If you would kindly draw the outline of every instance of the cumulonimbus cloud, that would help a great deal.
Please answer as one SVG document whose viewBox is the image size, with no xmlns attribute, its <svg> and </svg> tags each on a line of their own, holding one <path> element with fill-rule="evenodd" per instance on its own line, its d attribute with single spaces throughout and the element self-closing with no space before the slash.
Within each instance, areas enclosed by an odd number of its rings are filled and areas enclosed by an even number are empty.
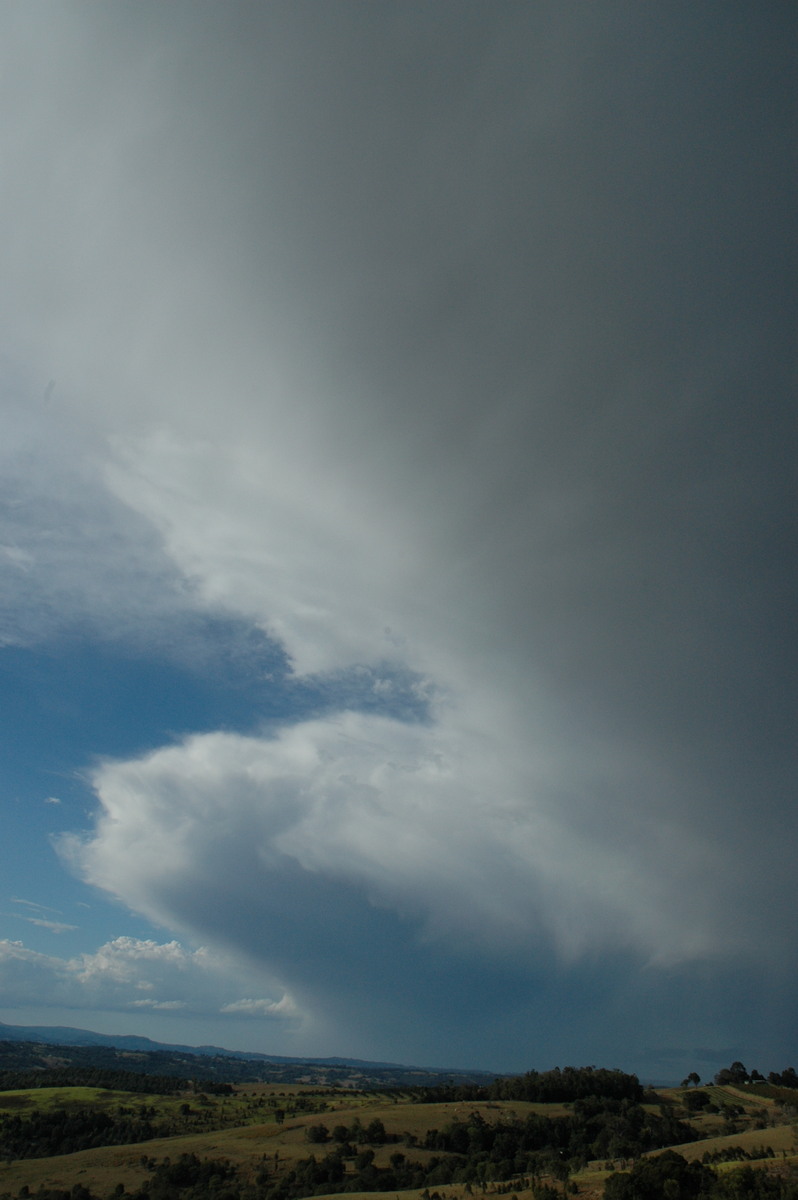
<svg viewBox="0 0 798 1200">
<path fill-rule="evenodd" d="M 661 12 L 634 25 L 641 60 L 630 59 L 627 26 L 562 6 L 474 14 L 455 40 L 411 6 L 388 15 L 437 70 L 405 87 L 384 28 L 373 40 L 347 4 L 331 19 L 300 3 L 226 16 L 170 6 L 151 26 L 114 11 L 100 28 L 79 8 L 59 11 L 54 26 L 14 9 L 3 45 L 17 118 L 2 131 L 11 169 L 3 196 L 2 313 L 25 378 L 41 375 L 38 409 L 15 397 L 8 415 L 5 639 L 31 642 L 88 619 L 107 637 L 146 638 L 163 617 L 231 614 L 280 642 L 295 675 L 363 669 L 412 673 L 424 695 L 424 720 L 411 723 L 347 712 L 249 736 L 209 733 L 93 772 L 100 809 L 92 832 L 63 845 L 85 879 L 199 943 L 233 947 L 320 1009 L 333 988 L 352 996 L 377 953 L 390 990 L 420 962 L 431 993 L 438 957 L 532 969 L 543 944 L 570 963 L 612 950 L 662 965 L 733 956 L 782 960 L 795 937 L 792 696 L 786 529 L 794 431 L 782 286 L 763 299 L 760 282 L 782 270 L 778 176 L 780 105 L 750 104 L 730 63 L 769 62 L 775 40 L 763 22 L 727 60 L 705 58 L 701 19 Z M 193 68 L 225 47 L 211 87 Z"/>
<path fill-rule="evenodd" d="M 668 906 L 650 879 L 651 856 L 662 854 L 662 844 L 617 847 L 617 832 L 583 838 L 557 821 L 555 799 L 544 779 L 535 781 L 523 759 L 514 762 L 512 745 L 469 737 L 452 718 L 412 725 L 384 717 L 350 712 L 290 726 L 268 736 L 199 735 L 135 761 L 104 763 L 93 778 L 102 807 L 94 831 L 84 839 L 62 839 L 61 848 L 89 882 L 118 896 L 156 921 L 207 934 L 211 911 L 219 940 L 229 935 L 243 952 L 283 973 L 308 975 L 302 948 L 325 936 L 340 944 L 342 974 L 352 945 L 344 935 L 350 912 L 329 902 L 336 889 L 354 889 L 364 909 L 395 911 L 411 924 L 410 942 L 456 947 L 483 960 L 509 953 L 523 960 L 551 939 L 568 959 L 596 945 L 632 950 L 665 963 L 722 950 L 723 928 L 711 911 L 685 928 L 685 912 L 672 898 Z M 672 864 L 669 883 L 687 881 L 697 862 L 710 863 L 709 847 L 693 848 Z M 305 883 L 308 901 L 294 910 L 289 899 Z M 490 795 L 500 785 L 500 800 Z"/>
</svg>

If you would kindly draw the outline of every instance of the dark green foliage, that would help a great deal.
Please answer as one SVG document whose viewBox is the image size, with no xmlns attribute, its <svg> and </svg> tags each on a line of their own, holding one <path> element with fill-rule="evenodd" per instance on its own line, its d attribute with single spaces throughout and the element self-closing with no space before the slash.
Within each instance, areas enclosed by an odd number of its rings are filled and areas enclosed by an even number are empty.
<svg viewBox="0 0 798 1200">
<path fill-rule="evenodd" d="M 494 1170 L 493 1178 L 503 1178 L 501 1163 L 512 1163 L 510 1174 L 534 1172 L 539 1167 L 538 1155 L 543 1151 L 565 1159 L 583 1162 L 598 1158 L 625 1158 L 675 1143 L 684 1143 L 695 1139 L 697 1135 L 691 1127 L 671 1117 L 662 1117 L 648 1112 L 640 1105 L 629 1100 L 601 1099 L 595 1097 L 574 1102 L 572 1115 L 555 1118 L 531 1114 L 522 1121 L 487 1123 L 476 1113 L 466 1122 L 454 1121 L 442 1130 L 430 1130 L 423 1145 L 428 1149 L 463 1155 L 468 1164 L 489 1162 Z"/>
<path fill-rule="evenodd" d="M 661 1116 L 648 1112 L 639 1104 L 626 1100 L 591 1098 L 574 1102 L 573 1117 L 569 1119 L 572 1129 L 569 1141 L 569 1156 L 585 1160 L 599 1158 L 628 1158 L 650 1150 L 695 1140 L 698 1136 L 693 1128 L 671 1116 Z"/>
<path fill-rule="evenodd" d="M 616 1070 L 591 1067 L 582 1068 L 564 1067 L 541 1073 L 531 1071 L 523 1075 L 498 1078 L 488 1085 L 479 1087 L 458 1086 L 420 1089 L 417 1098 L 423 1102 L 457 1101 L 514 1100 L 544 1103 L 564 1103 L 595 1096 L 620 1100 L 642 1101 L 644 1092 L 637 1076 Z"/>
<path fill-rule="evenodd" d="M 64 1067 L 40 1071 L 6 1070 L 0 1071 L 0 1091 L 20 1090 L 34 1088 L 71 1087 L 88 1087 L 153 1095 L 171 1095 L 188 1089 L 190 1085 L 188 1079 L 162 1075 L 148 1075 L 125 1070 L 113 1070 L 109 1069 Z M 204 1086 L 206 1091 L 212 1091 L 215 1086 L 211 1083 Z"/>
<path fill-rule="evenodd" d="M 562 1195 L 560 1191 L 549 1184 L 534 1184 L 532 1190 L 533 1200 L 562 1200 Z"/>
<path fill-rule="evenodd" d="M 719 1175 L 703 1164 L 686 1162 L 684 1158 L 672 1151 L 667 1151 L 659 1156 L 643 1159 L 628 1173 L 616 1173 L 607 1180 L 604 1195 L 606 1200 L 708 1200 L 798 1200 L 798 1177 L 794 1174 L 776 1175 L 746 1167 Z"/>
<path fill-rule="evenodd" d="M 616 1172 L 606 1182 L 604 1195 L 606 1200 L 694 1200 L 698 1197 L 710 1195 L 715 1179 L 714 1173 L 699 1163 L 689 1163 L 681 1156 L 672 1151 L 667 1151 L 655 1157 L 640 1159 L 629 1173 Z"/>
<path fill-rule="evenodd" d="M 717 1085 L 727 1085 L 738 1086 L 748 1084 L 751 1080 L 751 1076 L 742 1063 L 736 1060 L 729 1068 L 723 1069 L 716 1074 L 714 1081 Z"/>
<path fill-rule="evenodd" d="M 768 1082 L 776 1086 L 788 1088 L 798 1089 L 798 1075 L 793 1067 L 788 1067 L 782 1073 L 771 1072 L 768 1077 Z"/>
<path fill-rule="evenodd" d="M 117 1185 L 107 1200 L 265 1200 L 268 1189 L 267 1175 L 261 1171 L 254 1185 L 244 1183 L 233 1166 L 225 1160 L 199 1159 L 195 1154 L 183 1154 L 174 1161 L 167 1158 L 154 1167 L 153 1174 L 134 1193 L 128 1193 L 122 1184 Z M 40 1189 L 33 1194 L 24 1186 L 15 1198 L 5 1192 L 0 1200 L 102 1200 L 98 1196 L 78 1183 L 69 1190 L 55 1189 Z"/>
<path fill-rule="evenodd" d="M 304 1197 L 319 1193 L 340 1191 L 345 1172 L 345 1165 L 339 1153 L 334 1151 L 318 1162 L 314 1156 L 301 1161 L 268 1192 L 269 1200 L 290 1200 L 294 1197 Z"/>
<path fill-rule="evenodd" d="M 753 1161 L 775 1157 L 775 1153 L 772 1148 L 763 1145 L 752 1147 L 749 1151 L 740 1146 L 724 1146 L 712 1151 L 706 1151 L 702 1157 L 702 1163 L 707 1164 L 753 1160 Z"/>
<path fill-rule="evenodd" d="M 471 1184 L 465 1179 L 457 1158 L 433 1158 L 426 1166 L 408 1161 L 400 1154 L 392 1155 L 390 1168 L 376 1169 L 373 1164 L 374 1151 L 366 1150 L 356 1174 L 349 1174 L 338 1150 L 317 1161 L 314 1155 L 299 1163 L 280 1181 L 273 1182 L 263 1167 L 252 1181 L 246 1181 L 227 1160 L 201 1160 L 192 1153 L 151 1165 L 152 1175 L 135 1191 L 128 1194 L 120 1183 L 108 1197 L 98 1197 L 79 1184 L 70 1190 L 42 1189 L 33 1194 L 34 1200 L 294 1200 L 320 1194 L 365 1191 L 388 1192 L 425 1188 L 421 1198 L 441 1199 L 428 1188 L 452 1183 L 464 1185 L 465 1194 L 472 1194 Z M 605 1185 L 605 1200 L 798 1200 L 798 1178 L 794 1175 L 776 1176 L 746 1167 L 718 1177 L 711 1169 L 699 1163 L 689 1163 L 671 1150 L 658 1156 L 640 1159 L 630 1172 L 614 1172 Z M 546 1172 L 561 1181 L 557 1188 L 535 1176 L 518 1181 L 522 1187 L 531 1187 L 533 1200 L 561 1200 L 562 1190 L 575 1191 L 573 1185 L 568 1186 L 569 1163 L 558 1156 L 545 1159 Z M 31 1200 L 28 1188 L 22 1188 L 16 1197 L 3 1193 L 0 1200 Z M 496 1190 L 509 1193 L 511 1185 Z"/>
<path fill-rule="evenodd" d="M 33 1158 L 69 1154 L 96 1147 L 145 1141 L 157 1136 L 159 1132 L 150 1120 L 131 1116 L 114 1116 L 102 1111 L 84 1109 L 68 1112 L 62 1109 L 53 1111 L 36 1111 L 27 1116 L 0 1116 L 0 1156 L 7 1159 Z"/>
<path fill-rule="evenodd" d="M 321 1191 L 389 1191 L 456 1183 L 483 1183 L 520 1176 L 553 1175 L 566 1184 L 572 1167 L 588 1159 L 606 1156 L 629 1157 L 666 1144 L 670 1140 L 686 1141 L 695 1136 L 690 1127 L 672 1119 L 655 1116 L 632 1101 L 593 1098 L 575 1102 L 573 1115 L 553 1119 L 531 1113 L 526 1119 L 488 1123 L 476 1112 L 465 1121 L 455 1120 L 442 1129 L 429 1131 L 423 1143 L 425 1150 L 441 1153 L 422 1165 L 397 1152 L 391 1156 L 390 1168 L 377 1168 L 373 1149 L 367 1147 L 354 1156 L 349 1141 L 378 1144 L 388 1139 L 381 1121 L 375 1120 L 367 1128 L 336 1126 L 332 1134 L 338 1145 L 334 1151 L 319 1161 L 313 1156 L 301 1162 L 276 1185 L 268 1200 L 292 1200 Z M 309 1126 L 308 1139 L 321 1142 L 325 1126 Z M 355 1157 L 349 1169 L 346 1159 Z"/>
<path fill-rule="evenodd" d="M 373 1119 L 366 1128 L 364 1135 L 365 1142 L 371 1145 L 383 1144 L 388 1140 L 383 1122 L 378 1119 Z"/>
<path fill-rule="evenodd" d="M 717 1177 L 712 1191 L 712 1200 L 795 1200 L 798 1195 L 798 1182 L 795 1178 L 772 1175 L 765 1171 L 745 1167 L 738 1170 L 731 1171 Z"/>
<path fill-rule="evenodd" d="M 201 1160 L 194 1154 L 182 1154 L 175 1162 L 165 1159 L 147 1182 L 146 1189 L 136 1193 L 137 1197 L 147 1197 L 151 1200 L 174 1200 L 175 1196 L 185 1195 L 190 1188 L 190 1197 L 221 1196 L 227 1193 L 219 1185 L 228 1183 L 233 1185 L 230 1190 L 230 1197 L 238 1197 L 240 1192 L 236 1182 L 236 1171 L 226 1160 Z"/>
<path fill-rule="evenodd" d="M 566 1102 L 592 1097 L 601 1097 L 606 1099 L 641 1101 L 643 1097 L 643 1089 L 637 1077 L 620 1071 L 591 1067 L 579 1068 L 567 1067 L 542 1073 L 530 1072 L 522 1076 L 497 1080 L 487 1088 L 491 1098 L 533 1101 L 545 1103 Z"/>
</svg>

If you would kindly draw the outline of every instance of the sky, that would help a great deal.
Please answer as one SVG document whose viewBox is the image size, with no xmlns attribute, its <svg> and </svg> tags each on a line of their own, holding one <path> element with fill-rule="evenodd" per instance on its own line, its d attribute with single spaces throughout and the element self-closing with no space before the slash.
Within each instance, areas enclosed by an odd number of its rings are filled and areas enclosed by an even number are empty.
<svg viewBox="0 0 798 1200">
<path fill-rule="evenodd" d="M 0 0 L 0 807 L 0 1019 L 287 1055 L 332 1056 L 511 1072 L 595 1063 L 662 1080 L 710 1075 L 736 1058 L 767 1073 L 798 1061 L 796 603 L 795 8 L 781 3 L 492 0 L 170 1 Z"/>
</svg>

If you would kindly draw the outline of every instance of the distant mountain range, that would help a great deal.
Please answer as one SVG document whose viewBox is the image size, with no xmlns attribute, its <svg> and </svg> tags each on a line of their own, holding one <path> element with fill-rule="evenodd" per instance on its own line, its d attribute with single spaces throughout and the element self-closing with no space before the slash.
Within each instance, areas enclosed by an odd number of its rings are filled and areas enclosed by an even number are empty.
<svg viewBox="0 0 798 1200">
<path fill-rule="evenodd" d="M 276 1082 L 310 1082 L 316 1084 L 365 1087 L 433 1086 L 448 1083 L 487 1083 L 496 1076 L 489 1072 L 410 1067 L 399 1064 L 338 1057 L 318 1058 L 283 1057 L 253 1052 L 233 1051 L 214 1046 L 192 1046 L 162 1043 L 134 1035 L 108 1035 L 71 1027 L 14 1026 L 0 1022 L 0 1069 L 45 1069 L 57 1063 L 74 1067 L 120 1067 L 145 1073 L 187 1076 L 196 1079 L 224 1079 L 234 1082 L 253 1080 Z"/>
<path fill-rule="evenodd" d="M 147 1038 L 133 1035 L 108 1035 L 71 1027 L 13 1026 L 0 1022 L 0 1041 L 35 1042 L 63 1046 L 107 1046 L 119 1049 L 149 1053 L 162 1052 L 185 1053 L 215 1057 L 224 1056 L 238 1059 L 279 1063 L 299 1063 L 308 1062 L 339 1066 L 361 1066 L 389 1069 L 408 1069 L 401 1064 L 332 1057 L 320 1059 L 275 1056 L 254 1052 L 232 1051 L 224 1048 L 208 1045 L 194 1047 L 189 1045 L 160 1043 Z"/>
</svg>

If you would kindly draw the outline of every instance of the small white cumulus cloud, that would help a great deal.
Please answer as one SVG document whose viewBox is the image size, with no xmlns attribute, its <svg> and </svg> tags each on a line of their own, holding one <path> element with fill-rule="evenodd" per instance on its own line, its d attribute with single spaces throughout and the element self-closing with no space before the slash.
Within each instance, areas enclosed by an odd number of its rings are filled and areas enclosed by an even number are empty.
<svg viewBox="0 0 798 1200">
<path fill-rule="evenodd" d="M 290 996 L 286 995 L 278 1001 L 262 998 L 243 998 L 221 1006 L 220 1012 L 242 1016 L 262 1017 L 283 1016 L 295 1016 L 297 1011 L 295 1005 Z"/>
<path fill-rule="evenodd" d="M 160 1001 L 152 999 L 137 999 L 129 1002 L 131 1007 L 146 1008 L 156 1011 L 176 1011 L 185 1009 L 189 1006 L 186 1001 L 178 1000 L 168 1000 Z"/>
<path fill-rule="evenodd" d="M 212 1015 L 225 1011 L 225 1004 L 235 1002 L 235 985 L 252 978 L 250 973 L 235 969 L 230 960 L 211 954 L 207 949 L 188 950 L 175 940 L 164 944 L 130 937 L 119 937 L 93 951 L 66 959 L 33 951 L 19 941 L 0 940 L 0 987 L 6 1006 L 19 1007 L 42 1003 L 44 996 L 50 1005 L 80 1010 L 103 1009 L 123 1012 L 132 1009 Z M 275 1020 L 301 1015 L 291 997 L 278 994 L 260 1014 Z"/>
<path fill-rule="evenodd" d="M 183 972 L 205 957 L 204 951 L 187 952 L 176 940 L 162 945 L 150 940 L 142 940 L 130 937 L 119 937 L 99 948 L 96 952 L 79 956 L 75 961 L 78 977 L 83 983 L 137 983 L 143 971 L 148 971 L 148 986 L 152 986 L 149 973 L 169 971 Z"/>
</svg>

